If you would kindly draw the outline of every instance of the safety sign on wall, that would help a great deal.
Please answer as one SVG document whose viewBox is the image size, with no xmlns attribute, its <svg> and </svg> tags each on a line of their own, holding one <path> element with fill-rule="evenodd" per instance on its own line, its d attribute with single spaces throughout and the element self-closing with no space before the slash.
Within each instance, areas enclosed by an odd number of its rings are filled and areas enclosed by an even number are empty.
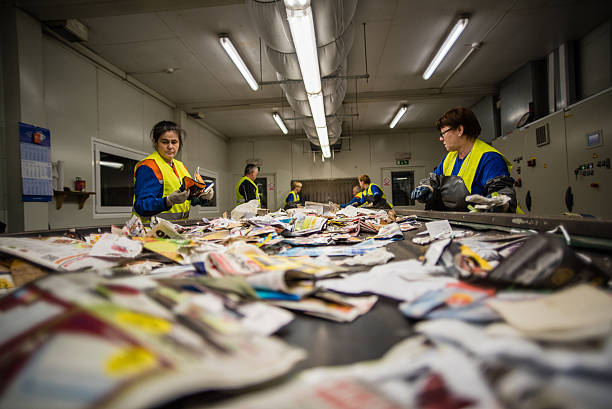
<svg viewBox="0 0 612 409">
<path fill-rule="evenodd" d="M 51 150 L 50 147 L 50 130 L 19 122 L 20 138 L 21 165 L 22 181 L 22 200 L 25 202 L 39 202 L 50 201 L 53 195 L 52 180 Z"/>
</svg>

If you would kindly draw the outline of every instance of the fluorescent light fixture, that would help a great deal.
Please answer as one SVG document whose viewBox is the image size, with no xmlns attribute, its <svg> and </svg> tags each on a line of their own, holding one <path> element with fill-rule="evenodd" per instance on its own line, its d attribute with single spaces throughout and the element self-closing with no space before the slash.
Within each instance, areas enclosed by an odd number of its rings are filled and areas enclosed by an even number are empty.
<svg viewBox="0 0 612 409">
<path fill-rule="evenodd" d="M 297 0 L 285 0 L 288 21 L 305 87 L 307 93 L 313 94 L 321 91 L 321 82 L 317 48 L 312 11 L 309 0 L 295 1 Z"/>
<path fill-rule="evenodd" d="M 423 74 L 423 78 L 427 80 L 431 77 L 450 49 L 459 37 L 467 25 L 469 20 L 467 17 L 461 17 L 457 22 L 451 31 Z"/>
<path fill-rule="evenodd" d="M 111 168 L 119 170 L 123 170 L 124 169 L 124 165 L 123 163 L 108 161 L 99 161 L 100 166 L 108 167 Z"/>
<path fill-rule="evenodd" d="M 403 116 L 407 110 L 407 105 L 402 105 L 398 111 L 395 115 L 390 124 L 389 123 L 389 128 L 394 128 L 399 121 Z"/>
<path fill-rule="evenodd" d="M 254 91 L 259 89 L 259 85 L 251 73 L 236 49 L 227 34 L 223 33 L 219 35 L 219 39 L 220 43 L 232 61 L 236 66 L 249 85 Z"/>
<path fill-rule="evenodd" d="M 322 151 L 323 155 L 323 158 L 327 158 L 331 157 L 330 146 L 328 145 L 324 145 L 326 146 L 321 146 Z"/>
<path fill-rule="evenodd" d="M 288 21 L 304 84 L 320 144 L 323 153 L 323 157 L 330 157 L 328 133 L 326 123 L 324 101 L 322 91 L 318 55 L 312 10 L 310 0 L 284 0 Z"/>
<path fill-rule="evenodd" d="M 282 119 L 278 113 L 276 112 L 273 113 L 273 118 L 276 123 L 285 135 L 286 134 L 288 133 L 288 130 Z"/>
<path fill-rule="evenodd" d="M 308 94 L 308 98 L 312 116 L 316 127 L 326 127 L 326 121 L 324 105 L 324 99 L 321 91 L 317 94 Z"/>
<path fill-rule="evenodd" d="M 321 147 L 330 145 L 329 144 L 328 130 L 327 127 L 318 127 L 316 128 L 317 136 L 318 136 Z"/>
</svg>

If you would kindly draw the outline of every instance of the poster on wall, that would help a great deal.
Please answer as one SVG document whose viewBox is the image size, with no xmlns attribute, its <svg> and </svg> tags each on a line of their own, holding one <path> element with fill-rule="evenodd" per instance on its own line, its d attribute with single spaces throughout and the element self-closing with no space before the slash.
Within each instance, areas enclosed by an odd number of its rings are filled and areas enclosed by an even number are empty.
<svg viewBox="0 0 612 409">
<path fill-rule="evenodd" d="M 51 201 L 53 195 L 52 182 L 52 173 L 50 141 L 50 130 L 19 122 L 20 136 L 21 165 L 22 175 L 22 201 L 27 202 L 38 202 Z"/>
</svg>

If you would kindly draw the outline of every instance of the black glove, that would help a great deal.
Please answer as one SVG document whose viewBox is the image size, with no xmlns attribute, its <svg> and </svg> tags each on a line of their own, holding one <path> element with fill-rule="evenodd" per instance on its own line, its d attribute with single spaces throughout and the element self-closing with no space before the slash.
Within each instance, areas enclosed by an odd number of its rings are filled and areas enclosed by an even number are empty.
<svg viewBox="0 0 612 409">
<path fill-rule="evenodd" d="M 417 200 L 422 203 L 423 203 L 427 202 L 431 200 L 433 194 L 432 189 L 431 189 L 427 186 L 421 185 L 414 189 L 411 194 L 410 199 L 413 200 Z"/>
</svg>

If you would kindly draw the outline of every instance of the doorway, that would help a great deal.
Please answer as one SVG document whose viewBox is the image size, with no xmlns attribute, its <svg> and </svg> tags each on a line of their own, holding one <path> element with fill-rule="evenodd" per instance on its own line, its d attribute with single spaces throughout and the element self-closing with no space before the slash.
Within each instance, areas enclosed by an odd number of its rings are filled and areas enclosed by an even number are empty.
<svg viewBox="0 0 612 409">
<path fill-rule="evenodd" d="M 409 199 L 414 187 L 414 171 L 400 171 L 398 172 L 391 172 L 392 201 L 395 206 L 414 206 L 414 200 Z"/>
<path fill-rule="evenodd" d="M 276 179 L 275 174 L 262 174 L 260 173 L 254 181 L 258 188 L 260 194 L 261 200 L 261 207 L 273 211 L 277 209 L 276 204 Z"/>
</svg>

